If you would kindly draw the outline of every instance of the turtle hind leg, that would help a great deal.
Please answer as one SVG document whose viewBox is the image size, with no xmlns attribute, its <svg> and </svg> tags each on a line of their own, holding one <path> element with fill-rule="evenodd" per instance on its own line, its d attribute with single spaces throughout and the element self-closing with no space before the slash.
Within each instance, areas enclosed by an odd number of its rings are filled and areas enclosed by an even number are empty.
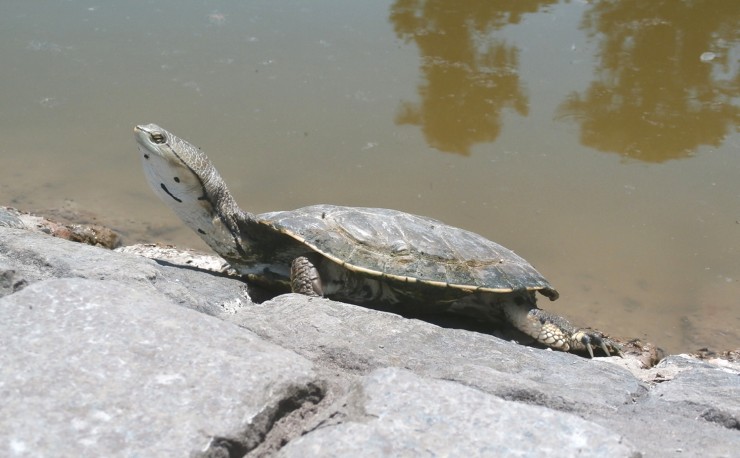
<svg viewBox="0 0 740 458">
<path fill-rule="evenodd" d="M 294 259 L 291 265 L 290 275 L 291 279 L 291 286 L 292 292 L 309 296 L 319 297 L 324 295 L 318 270 L 308 257 L 301 256 Z"/>
<path fill-rule="evenodd" d="M 617 343 L 606 337 L 601 332 L 587 328 L 578 328 L 574 326 L 564 317 L 543 310 L 530 303 L 523 301 L 507 301 L 504 305 L 504 312 L 507 319 L 513 326 L 545 345 L 553 349 L 569 352 L 577 351 L 587 351 L 592 359 L 594 357 L 593 348 L 600 348 L 608 357 L 613 353 L 622 356 L 621 348 Z"/>
</svg>

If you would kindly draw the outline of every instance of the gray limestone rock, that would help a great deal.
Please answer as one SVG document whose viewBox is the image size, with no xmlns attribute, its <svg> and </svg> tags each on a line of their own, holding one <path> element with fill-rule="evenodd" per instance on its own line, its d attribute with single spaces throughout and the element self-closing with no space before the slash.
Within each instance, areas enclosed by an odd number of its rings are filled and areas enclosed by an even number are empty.
<svg viewBox="0 0 740 458">
<path fill-rule="evenodd" d="M 713 456 L 736 456 L 740 446 L 740 367 L 720 367 L 683 355 L 670 355 L 649 371 L 655 374 L 655 380 L 660 380 L 634 408 L 625 408 L 619 413 L 635 420 L 624 425 L 621 429 L 626 435 L 645 435 L 658 439 L 653 447 L 663 443 L 665 448 L 660 449 L 662 454 L 672 451 L 690 455 Z"/>
<path fill-rule="evenodd" d="M 321 391 L 310 362 L 291 352 L 265 342 L 250 333 L 231 324 L 172 304 L 161 296 L 141 292 L 115 281 L 67 279 L 41 281 L 0 300 L 0 353 L 2 414 L 0 418 L 0 454 L 4 456 L 182 456 L 193 450 L 205 450 L 228 441 L 232 447 L 246 451 L 256 446 L 279 413 L 281 403 L 300 403 Z"/>
<path fill-rule="evenodd" d="M 424 377 L 457 382 L 508 401 L 544 407 L 553 411 L 575 414 L 590 422 L 593 428 L 602 427 L 619 434 L 650 457 L 680 452 L 685 456 L 704 456 L 708 450 L 711 456 L 732 456 L 736 447 L 740 447 L 740 434 L 735 426 L 737 401 L 727 399 L 740 391 L 740 371 L 714 366 L 697 360 L 671 356 L 655 369 L 671 376 L 659 385 L 644 383 L 620 365 L 609 363 L 617 357 L 591 360 L 569 354 L 526 347 L 486 335 L 460 330 L 440 328 L 433 324 L 318 298 L 306 298 L 296 295 L 284 295 L 262 304 L 246 307 L 228 318 L 263 337 L 324 366 L 363 376 L 383 367 L 402 367 Z M 681 362 L 681 371 L 672 369 L 677 360 Z M 537 421 L 537 416 L 526 416 L 526 422 Z"/>
<path fill-rule="evenodd" d="M 0 296 L 8 294 L 36 281 L 53 278 L 82 278 L 120 281 L 138 289 L 162 293 L 176 303 L 215 316 L 229 314 L 251 302 L 245 284 L 214 273 L 192 268 L 184 268 L 130 254 L 123 254 L 97 247 L 71 242 L 42 234 L 13 229 L 0 228 Z"/>
<path fill-rule="evenodd" d="M 740 368 L 737 364 L 715 365 L 682 356 L 670 356 L 650 372 L 630 364 L 631 372 L 611 358 L 586 359 L 574 355 L 531 348 L 476 332 L 446 328 L 418 320 L 318 298 L 284 295 L 258 305 L 247 298 L 245 283 L 234 278 L 67 241 L 0 225 L 0 456 L 153 456 L 265 456 L 348 451 L 363 456 L 377 456 L 382 450 L 402 454 L 546 455 L 552 450 L 561 455 L 646 456 L 734 456 L 740 448 Z"/>
<path fill-rule="evenodd" d="M 422 378 L 406 370 L 395 368 L 386 368 L 373 371 L 352 386 L 342 405 L 342 422 L 317 429 L 291 442 L 279 452 L 279 456 L 290 457 L 320 456 L 325 457 L 366 456 L 444 456 L 489 457 L 515 456 L 524 457 L 587 455 L 591 456 L 630 457 L 638 455 L 634 448 L 619 434 L 570 414 L 502 399 L 458 383 Z"/>
<path fill-rule="evenodd" d="M 364 374 L 374 369 L 389 366 L 402 367 L 424 376 L 455 381 L 484 390 L 503 398 L 570 412 L 610 412 L 646 392 L 647 388 L 626 370 L 618 366 L 559 352 L 536 349 L 501 340 L 493 336 L 461 330 L 441 328 L 433 324 L 392 314 L 318 298 L 290 294 L 279 296 L 273 300 L 241 309 L 229 319 L 269 340 L 325 365 L 356 374 Z"/>
<path fill-rule="evenodd" d="M 724 412 L 723 416 L 730 422 L 723 426 L 740 430 L 740 371 L 730 368 L 718 368 L 717 366 L 682 355 L 671 355 L 659 363 L 651 372 L 666 374 L 670 374 L 670 383 L 660 383 L 651 390 L 650 397 L 666 403 L 678 403 L 688 407 L 696 409 L 697 416 L 707 419 L 705 413 L 710 412 Z"/>
</svg>

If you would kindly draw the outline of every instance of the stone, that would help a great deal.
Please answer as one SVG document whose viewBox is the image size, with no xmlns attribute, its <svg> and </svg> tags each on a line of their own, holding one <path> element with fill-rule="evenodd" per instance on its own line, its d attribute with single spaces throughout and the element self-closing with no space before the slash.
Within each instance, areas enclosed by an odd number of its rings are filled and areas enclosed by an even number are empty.
<svg viewBox="0 0 740 458">
<path fill-rule="evenodd" d="M 121 245 L 121 235 L 108 228 L 95 224 L 78 224 L 56 220 L 22 211 L 11 207 L 0 206 L 0 227 L 18 228 L 50 235 L 68 240 L 112 249 Z M 80 215 L 70 215 L 76 220 Z"/>
<path fill-rule="evenodd" d="M 118 454 L 148 456 L 181 456 L 190 451 L 206 450 L 214 443 L 239 434 L 241 439 L 230 441 L 245 452 L 254 447 L 280 414 L 279 406 L 289 401 L 298 404 L 320 391 L 311 362 L 293 353 L 265 342 L 245 330 L 224 321 L 177 306 L 161 296 L 139 291 L 117 281 L 74 279 L 43 280 L 0 300 L 0 351 L 2 414 L 0 418 L 0 454 L 7 456 L 109 456 Z"/>
<path fill-rule="evenodd" d="M 422 378 L 404 369 L 383 368 L 372 371 L 351 388 L 342 405 L 342 422 L 315 430 L 289 443 L 277 456 L 285 457 L 404 456 L 573 456 L 582 454 L 613 457 L 632 457 L 638 455 L 634 448 L 618 434 L 568 413 L 506 400 L 454 382 Z"/>
<path fill-rule="evenodd" d="M 332 301 L 288 294 L 256 304 L 241 279 L 205 270 L 179 256 L 151 260 L 13 228 L 13 219 L 0 228 L 0 427 L 0 456 L 189 455 L 194 457 L 287 455 L 339 449 L 366 456 L 387 449 L 401 454 L 542 455 L 553 453 L 616 456 L 735 456 L 740 446 L 740 365 L 729 361 L 713 364 L 683 355 L 670 355 L 654 368 L 645 371 L 641 362 L 613 357 L 590 359 L 564 353 L 533 348 L 488 335 Z"/>
<path fill-rule="evenodd" d="M 36 281 L 53 278 L 79 278 L 115 280 L 131 285 L 136 288 L 162 293 L 174 302 L 213 316 L 229 314 L 250 302 L 245 284 L 215 273 L 194 268 L 185 268 L 166 262 L 159 262 L 132 254 L 121 254 L 102 248 L 79 243 L 75 243 L 42 234 L 14 229 L 0 228 L 0 296 Z"/>
<path fill-rule="evenodd" d="M 456 329 L 447 329 L 419 320 L 320 298 L 309 298 L 289 293 L 264 303 L 242 308 L 228 319 L 283 347 L 292 349 L 307 358 L 340 370 L 361 374 L 383 367 L 402 367 L 424 376 L 456 381 L 484 390 L 505 399 L 514 400 L 570 412 L 589 411 L 609 412 L 646 392 L 647 388 L 626 370 L 615 365 L 560 352 L 536 349 L 499 339 L 489 335 Z"/>
<path fill-rule="evenodd" d="M 602 427 L 619 434 L 634 445 L 635 449 L 650 456 L 660 456 L 681 451 L 684 456 L 703 456 L 707 450 L 711 456 L 732 456 L 734 447 L 740 447 L 740 435 L 733 425 L 737 416 L 722 404 L 736 405 L 734 401 L 726 401 L 727 394 L 734 395 L 740 387 L 740 371 L 719 367 L 693 359 L 682 365 L 681 378 L 695 377 L 708 383 L 704 392 L 698 384 L 683 382 L 673 390 L 669 388 L 678 371 L 668 369 L 676 365 L 673 355 L 655 369 L 669 376 L 668 381 L 656 384 L 645 381 L 657 379 L 655 373 L 643 370 L 643 377 L 637 377 L 623 367 L 620 358 L 599 358 L 592 360 L 565 353 L 531 348 L 486 335 L 462 330 L 441 328 L 436 325 L 391 314 L 318 298 L 307 298 L 297 295 L 282 295 L 270 301 L 245 307 L 226 318 L 285 348 L 291 349 L 322 366 L 360 376 L 385 367 L 401 367 L 426 378 L 453 381 L 495 396 L 503 400 L 547 408 L 553 411 L 575 414 L 588 421 L 592 428 Z M 521 417 L 526 422 L 537 421 L 537 416 Z"/>
</svg>

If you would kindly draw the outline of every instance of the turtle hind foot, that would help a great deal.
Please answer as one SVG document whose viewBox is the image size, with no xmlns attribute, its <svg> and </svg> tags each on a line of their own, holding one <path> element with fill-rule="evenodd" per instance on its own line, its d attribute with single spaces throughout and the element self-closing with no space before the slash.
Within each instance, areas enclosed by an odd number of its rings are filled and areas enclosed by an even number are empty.
<svg viewBox="0 0 740 458">
<path fill-rule="evenodd" d="M 601 348 L 604 353 L 608 356 L 611 356 L 613 352 L 619 356 L 624 357 L 621 345 L 609 338 L 604 336 L 601 332 L 586 328 L 582 329 L 578 329 L 572 333 L 570 339 L 573 343 L 571 346 L 576 350 L 581 350 L 585 349 L 589 354 L 591 358 L 594 358 L 594 353 L 593 351 L 595 347 Z"/>
<path fill-rule="evenodd" d="M 613 354 L 624 356 L 620 345 L 600 332 L 589 328 L 576 328 L 565 318 L 532 306 L 527 307 L 522 305 L 511 303 L 505 309 L 506 315 L 510 322 L 519 330 L 532 337 L 541 344 L 553 349 L 569 352 L 588 352 L 590 357 L 594 358 L 594 349 L 601 349 L 607 357 Z"/>
<path fill-rule="evenodd" d="M 599 331 L 588 328 L 575 328 L 562 317 L 552 320 L 545 319 L 542 323 L 542 317 L 535 317 L 536 322 L 527 327 L 534 332 L 528 333 L 540 343 L 554 349 L 569 352 L 587 352 L 592 359 L 596 349 L 601 349 L 606 357 L 615 354 L 623 357 L 621 346 L 616 342 L 609 338 Z"/>
</svg>

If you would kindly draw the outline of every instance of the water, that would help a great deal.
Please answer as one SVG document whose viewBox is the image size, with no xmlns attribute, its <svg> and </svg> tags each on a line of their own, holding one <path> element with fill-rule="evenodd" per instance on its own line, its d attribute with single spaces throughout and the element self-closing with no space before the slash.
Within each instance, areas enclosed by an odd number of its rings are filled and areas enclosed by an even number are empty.
<svg viewBox="0 0 740 458">
<path fill-rule="evenodd" d="M 202 147 L 216 163 L 242 207 L 254 212 L 288 209 L 316 203 L 387 207 L 430 216 L 484 234 L 527 258 L 560 290 L 561 300 L 541 305 L 614 335 L 646 338 L 672 352 L 740 347 L 740 98 L 740 1 L 507 2 L 377 1 L 154 1 L 70 0 L 37 2 L 7 1 L 0 7 L 0 203 L 31 210 L 65 209 L 85 213 L 125 234 L 127 242 L 154 241 L 206 249 L 147 189 L 131 132 L 134 124 L 156 122 Z"/>
</svg>

